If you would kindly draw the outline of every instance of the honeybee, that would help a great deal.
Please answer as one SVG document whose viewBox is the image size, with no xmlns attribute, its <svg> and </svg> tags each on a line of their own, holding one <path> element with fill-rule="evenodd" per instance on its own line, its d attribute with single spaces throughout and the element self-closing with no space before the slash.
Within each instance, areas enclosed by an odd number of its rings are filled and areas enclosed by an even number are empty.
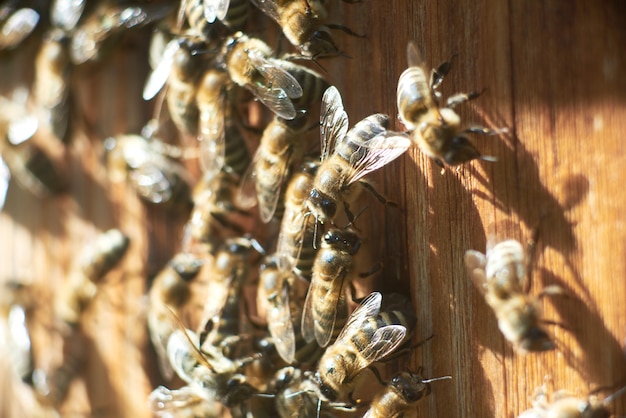
<svg viewBox="0 0 626 418">
<path fill-rule="evenodd" d="M 393 418 L 404 418 L 417 417 L 417 411 L 414 406 L 422 399 L 430 395 L 431 391 L 430 383 L 437 380 L 450 379 L 450 376 L 431 379 L 424 379 L 419 374 L 406 371 L 397 374 L 379 394 L 372 400 L 370 407 L 362 418 L 380 418 L 384 417 Z"/>
<path fill-rule="evenodd" d="M 612 415 L 608 407 L 615 398 L 623 394 L 626 388 L 622 388 L 613 394 L 603 399 L 595 395 L 592 395 L 585 398 L 578 397 L 565 391 L 559 391 L 553 394 L 550 402 L 543 386 L 542 387 L 533 402 L 533 408 L 526 411 L 519 415 L 519 418 L 608 418 Z"/>
<path fill-rule="evenodd" d="M 355 199 L 361 189 L 352 186 L 357 182 L 375 194 L 379 200 L 386 201 L 383 197 L 377 194 L 373 188 L 361 180 L 364 176 L 396 159 L 409 148 L 411 141 L 404 135 L 386 130 L 389 122 L 388 116 L 381 114 L 370 115 L 358 123 L 348 132 L 348 118 L 343 106 L 340 94 L 335 87 L 331 86 L 324 92 L 320 121 L 320 130 L 322 147 L 321 156 L 321 165 L 316 174 L 310 194 L 305 203 L 309 214 L 313 215 L 317 222 L 324 223 L 335 218 L 338 204 L 342 201 L 349 218 L 353 216 L 349 211 L 349 203 Z"/>
<path fill-rule="evenodd" d="M 305 57 L 317 58 L 323 56 L 338 55 L 339 51 L 330 34 L 329 28 L 322 24 L 327 15 L 326 11 L 323 6 L 323 0 L 251 0 L 255 5 L 262 11 L 277 22 L 281 27 L 285 36 L 300 52 Z"/>
<path fill-rule="evenodd" d="M 429 80 L 427 76 L 428 72 L 414 42 L 409 42 L 407 49 L 408 63 L 409 67 L 400 75 L 397 90 L 397 105 L 399 112 L 399 117 L 402 122 L 411 133 L 411 138 L 427 156 L 433 159 L 442 169 L 445 163 L 453 166 L 461 164 L 477 158 L 489 161 L 495 161 L 494 157 L 483 156 L 471 143 L 467 138 L 465 134 L 472 133 L 488 135 L 500 134 L 506 130 L 492 130 L 479 126 L 472 126 L 462 129 L 460 117 L 452 109 L 460 104 L 477 97 L 480 93 L 462 93 L 449 97 L 446 103 L 446 107 L 440 107 L 439 100 L 441 95 L 437 90 L 443 79 L 450 69 L 451 63 L 446 62 L 431 72 Z"/>
<path fill-rule="evenodd" d="M 149 294 L 149 305 L 147 320 L 151 340 L 157 354 L 160 369 L 163 376 L 169 380 L 173 375 L 173 371 L 167 357 L 167 341 L 172 331 L 169 321 L 169 308 L 179 315 L 181 308 L 192 298 L 190 284 L 198 274 L 203 264 L 203 260 L 199 257 L 189 253 L 177 253 L 154 279 Z"/>
<path fill-rule="evenodd" d="M 297 80 L 288 71 L 284 70 L 276 59 L 271 58 L 273 52 L 268 45 L 259 39 L 249 37 L 241 32 L 237 32 L 226 39 L 222 48 L 220 60 L 222 65 L 226 70 L 234 83 L 251 91 L 253 95 L 279 117 L 290 120 L 298 116 L 292 100 L 303 96 L 303 91 Z"/>
<path fill-rule="evenodd" d="M 72 36 L 70 50 L 71 59 L 74 64 L 78 65 L 99 60 L 107 49 L 105 43 L 112 42 L 127 29 L 143 26 L 166 17 L 173 9 L 171 5 L 165 4 L 143 4 L 122 6 L 104 2 L 97 9 L 83 20 L 76 28 Z"/>
<path fill-rule="evenodd" d="M 408 317 L 400 311 L 380 312 L 382 296 L 379 292 L 373 292 L 361 303 L 351 315 L 335 342 L 327 348 L 312 379 L 316 384 L 316 390 L 322 400 L 334 402 L 351 394 L 356 376 L 373 362 L 383 359 L 405 341 L 407 334 L 412 331 L 415 323 L 415 317 Z"/>
<path fill-rule="evenodd" d="M 317 416 L 317 411 L 319 400 L 316 394 L 313 382 L 305 377 L 305 375 L 300 369 L 290 366 L 281 369 L 276 372 L 272 385 L 273 390 L 276 394 L 275 403 L 278 414 L 282 418 L 312 417 Z"/>
<path fill-rule="evenodd" d="M 82 331 L 81 320 L 83 314 L 97 295 L 99 284 L 104 276 L 116 266 L 124 255 L 129 245 L 129 239 L 118 230 L 112 229 L 99 235 L 92 246 L 86 248 L 80 256 L 77 265 L 71 272 L 55 304 L 55 315 L 68 327 L 63 336 L 63 358 L 61 363 L 47 371 L 37 368 L 33 374 L 33 384 L 38 395 L 44 403 L 58 406 L 63 402 L 72 379 L 81 368 L 84 357 L 85 336 Z"/>
<path fill-rule="evenodd" d="M 300 170 L 291 178 L 285 193 L 285 207 L 278 238 L 276 252 L 279 268 L 283 271 L 290 271 L 307 281 L 311 280 L 313 266 L 317 251 L 318 243 L 314 241 L 314 219 L 305 216 L 304 203 L 310 193 L 313 183 L 313 179 L 319 166 L 319 162 L 313 161 L 306 161 L 301 164 Z"/>
<path fill-rule="evenodd" d="M 354 256 L 361 246 L 361 239 L 354 229 L 350 228 L 342 229 L 332 228 L 323 237 L 321 247 L 316 256 L 313 266 L 313 273 L 311 282 L 304 305 L 302 317 L 302 332 L 306 342 L 316 340 L 321 347 L 328 345 L 331 340 L 336 324 L 337 316 L 346 311 L 347 307 L 345 296 L 345 281 L 352 271 Z"/>
<path fill-rule="evenodd" d="M 63 142 L 68 142 L 69 107 L 70 103 L 69 99 L 71 70 L 71 66 L 68 46 L 70 37 L 58 27 L 50 30 L 45 34 L 36 57 L 35 66 L 35 75 L 33 89 L 33 98 L 38 111 L 44 124 L 50 127 L 54 135 Z"/>
<path fill-rule="evenodd" d="M 528 259 L 522 246 L 518 241 L 508 240 L 499 243 L 488 249 L 486 255 L 474 250 L 469 250 L 465 253 L 464 261 L 473 283 L 485 298 L 486 302 L 493 310 L 498 321 L 498 325 L 505 338 L 512 344 L 514 349 L 522 355 L 530 352 L 551 350 L 555 347 L 548 334 L 541 326 L 541 309 L 537 298 L 524 293 L 523 286 L 527 273 Z M 553 287 L 545 287 L 543 294 L 558 293 L 559 288 Z"/>
<path fill-rule="evenodd" d="M 34 31 L 40 19 L 40 14 L 35 10 L 31 8 L 16 8 L 14 4 L 0 6 L 0 50 L 6 50 L 15 48 Z"/>
<path fill-rule="evenodd" d="M 112 181 L 120 181 L 127 179 L 141 198 L 146 202 L 185 211 L 190 209 L 192 202 L 189 175 L 183 165 L 169 157 L 181 152 L 155 138 L 147 138 L 141 135 L 127 134 L 108 138 L 103 142 L 107 155 L 107 164 Z"/>
<path fill-rule="evenodd" d="M 62 157 L 52 148 L 43 146 L 46 145 L 37 139 L 37 133 L 40 126 L 36 116 L 26 112 L 25 106 L 27 94 L 20 89 L 13 94 L 17 97 L 10 99 L 0 96 L 0 166 L 3 172 L 0 181 L 0 207 L 3 206 L 10 179 L 14 178 L 23 187 L 39 197 L 46 197 L 52 194 L 61 193 L 67 189 L 69 180 L 67 173 L 60 161 Z"/>
<path fill-rule="evenodd" d="M 283 195 L 282 190 L 291 170 L 293 163 L 300 160 L 307 148 L 304 136 L 309 127 L 308 123 L 310 119 L 311 109 L 320 99 L 328 84 L 319 74 L 307 68 L 285 61 L 280 66 L 286 70 L 295 78 L 303 90 L 303 96 L 292 101 L 298 114 L 293 120 L 285 120 L 278 116 L 274 117 L 264 130 L 259 146 L 254 157 L 252 165 L 242 186 L 242 201 L 244 206 L 252 205 L 246 202 L 254 202 L 254 195 L 258 198 L 260 219 L 267 224 L 274 216 L 279 217 L 281 213 L 280 207 Z M 253 183 L 254 187 L 249 186 Z"/>
<path fill-rule="evenodd" d="M 193 196 L 194 202 L 194 207 L 186 227 L 184 248 L 188 249 L 199 246 L 209 253 L 214 253 L 225 239 L 243 235 L 245 231 L 245 227 L 250 221 L 250 214 L 235 204 L 238 181 L 234 176 L 223 171 L 219 171 L 216 175 L 212 177 L 205 173 L 194 188 Z"/>
</svg>

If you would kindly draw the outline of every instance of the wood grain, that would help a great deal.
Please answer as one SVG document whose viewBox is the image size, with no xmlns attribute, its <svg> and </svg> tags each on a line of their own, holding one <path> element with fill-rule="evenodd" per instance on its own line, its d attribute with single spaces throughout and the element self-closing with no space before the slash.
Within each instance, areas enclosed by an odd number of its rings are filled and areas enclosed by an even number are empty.
<svg viewBox="0 0 626 418">
<path fill-rule="evenodd" d="M 626 7 L 617 0 L 598 2 L 552 0 L 531 2 L 485 0 L 449 2 L 398 0 L 391 2 L 372 0 L 354 4 L 330 4 L 330 19 L 366 36 L 360 39 L 337 31 L 338 42 L 349 57 L 322 61 L 328 80 L 339 87 L 352 124 L 375 111 L 391 115 L 394 129 L 403 130 L 396 116 L 395 94 L 398 76 L 406 67 L 406 43 L 414 39 L 431 67 L 455 55 L 453 68 L 441 87 L 444 95 L 487 88 L 481 97 L 459 109 L 466 123 L 509 128 L 507 135 L 470 138 L 483 154 L 497 157 L 497 162 L 477 161 L 442 173 L 417 148 L 371 177 L 377 188 L 402 209 L 370 205 L 374 237 L 385 236 L 379 252 L 385 264 L 384 279 L 375 285 L 388 290 L 410 290 L 418 321 L 414 342 L 435 336 L 407 357 L 394 361 L 389 367 L 416 370 L 422 366 L 427 377 L 451 375 L 453 380 L 433 383 L 433 395 L 418 405 L 418 416 L 473 417 L 513 417 L 531 406 L 534 391 L 547 381 L 549 389 L 565 389 L 583 397 L 600 387 L 604 396 L 626 383 L 626 238 L 623 135 L 626 130 L 626 66 L 623 50 L 626 42 Z M 147 416 L 146 395 L 159 382 L 142 320 L 147 282 L 178 248 L 182 220 L 142 204 L 125 184 L 111 184 L 101 163 L 101 138 L 121 132 L 137 132 L 150 116 L 150 105 L 141 102 L 141 89 L 148 70 L 146 50 L 148 31 L 129 36 L 108 61 L 94 71 L 76 72 L 75 100 L 83 117 L 66 160 L 73 174 L 69 194 L 41 201 L 12 184 L 4 211 L 0 215 L 0 280 L 17 279 L 35 283 L 50 292 L 62 282 L 78 250 L 98 232 L 117 226 L 131 237 L 131 249 L 122 266 L 110 275 L 88 318 L 89 359 L 63 407 L 63 413 L 113 417 Z M 545 317 L 564 326 L 550 328 L 559 349 L 542 354 L 522 356 L 515 354 L 497 329 L 495 317 L 471 283 L 462 261 L 466 249 L 484 250 L 488 239 L 514 238 L 526 243 L 535 227 L 541 228 L 531 292 L 538 293 L 545 285 L 560 284 L 570 297 L 543 299 Z M 34 40 L 22 52 L 0 56 L 0 87 L 7 92 L 16 81 L 31 82 Z M 611 406 L 616 416 L 626 415 L 624 396 Z"/>
</svg>

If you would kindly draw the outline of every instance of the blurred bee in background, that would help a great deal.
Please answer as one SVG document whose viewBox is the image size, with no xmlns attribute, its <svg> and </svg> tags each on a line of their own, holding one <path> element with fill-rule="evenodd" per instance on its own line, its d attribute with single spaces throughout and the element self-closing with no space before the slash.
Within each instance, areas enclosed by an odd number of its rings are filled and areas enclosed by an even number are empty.
<svg viewBox="0 0 626 418">
<path fill-rule="evenodd" d="M 103 54 L 110 50 L 110 44 L 114 43 L 126 30 L 137 27 L 141 27 L 166 17 L 174 10 L 173 5 L 165 3 L 153 4 L 137 3 L 133 5 L 119 5 L 108 2 L 103 2 L 91 13 L 82 20 L 73 33 L 71 41 L 70 54 L 72 62 L 76 65 L 97 61 L 102 58 Z"/>
<path fill-rule="evenodd" d="M 494 157 L 482 156 L 466 137 L 467 133 L 474 133 L 488 135 L 495 135 L 507 131 L 504 129 L 492 130 L 479 126 L 472 126 L 462 129 L 459 115 L 452 110 L 460 104 L 478 97 L 481 93 L 460 93 L 448 98 L 446 102 L 446 107 L 441 107 L 439 101 L 441 94 L 437 89 L 451 68 L 451 62 L 445 62 L 432 72 L 428 79 L 428 72 L 414 42 L 409 42 L 407 49 L 408 63 L 409 67 L 400 76 L 397 89 L 397 105 L 400 119 L 411 134 L 411 138 L 427 156 L 433 159 L 440 167 L 444 168 L 444 162 L 449 165 L 455 166 L 478 158 L 489 161 L 495 161 Z"/>
<path fill-rule="evenodd" d="M 611 395 L 603 399 L 595 395 L 588 396 L 587 398 L 582 398 L 574 395 L 566 391 L 558 391 L 552 394 L 552 401 L 549 400 L 544 385 L 540 389 L 536 395 L 532 408 L 520 414 L 518 418 L 609 418 L 612 414 L 609 408 L 612 402 L 626 391 L 626 387 L 622 388 Z"/>
<path fill-rule="evenodd" d="M 337 214 L 337 206 L 342 202 L 349 220 L 354 218 L 349 209 L 349 205 L 357 196 L 362 188 L 352 186 L 356 183 L 367 188 L 371 192 L 383 203 L 388 203 L 386 199 L 377 193 L 372 186 L 361 180 L 364 176 L 396 159 L 410 147 L 411 142 L 406 136 L 386 130 L 389 121 L 387 116 L 382 114 L 371 115 L 361 121 L 348 132 L 348 118 L 343 106 L 340 94 L 335 87 L 331 86 L 324 92 L 320 121 L 321 149 L 321 165 L 316 174 L 310 194 L 305 203 L 309 214 L 314 216 L 316 223 L 325 223 L 334 219 Z"/>
<path fill-rule="evenodd" d="M 218 20 L 231 31 L 240 31 L 245 29 L 249 12 L 249 0 L 181 0 L 179 15 L 184 14 L 187 18 L 192 33 L 196 35 L 202 35 L 212 37 L 219 37 L 213 34 L 217 29 L 214 24 Z M 224 32 L 218 29 L 218 32 Z"/>
<path fill-rule="evenodd" d="M 313 273 L 311 283 L 306 298 L 302 315 L 302 332 L 305 340 L 309 342 L 315 340 L 322 347 L 327 346 L 331 341 L 334 329 L 338 329 L 344 324 L 337 324 L 337 318 L 347 315 L 347 305 L 344 285 L 353 268 L 353 258 L 361 245 L 361 239 L 353 228 L 348 227 L 344 229 L 332 228 L 323 237 L 321 247 L 316 256 L 313 266 Z"/>
<path fill-rule="evenodd" d="M 519 242 L 514 240 L 507 240 L 494 245 L 489 245 L 486 254 L 471 250 L 466 251 L 464 258 L 465 264 L 473 283 L 485 298 L 486 303 L 493 309 L 498 321 L 498 325 L 505 338 L 510 342 L 518 353 L 523 354 L 530 352 L 551 350 L 555 347 L 548 334 L 541 326 L 541 322 L 548 322 L 541 319 L 541 311 L 538 298 L 530 295 L 523 291 L 523 287 L 530 265 L 530 259 Z M 539 296 L 560 294 L 563 290 L 557 286 L 545 287 Z"/>
<path fill-rule="evenodd" d="M 60 29 L 68 34 L 75 30 L 78 23 L 82 17 L 87 5 L 87 0 L 53 0 L 50 9 L 50 18 L 53 26 Z"/>
<path fill-rule="evenodd" d="M 305 216 L 305 202 L 309 195 L 313 185 L 313 180 L 319 166 L 319 161 L 305 160 L 299 170 L 294 174 L 289 183 L 285 193 L 284 203 L 285 207 L 277 241 L 276 253 L 278 266 L 282 271 L 293 272 L 299 277 L 307 281 L 311 281 L 313 266 L 319 243 L 314 241 L 315 231 L 315 219 Z"/>
<path fill-rule="evenodd" d="M 34 31 L 40 20 L 40 13 L 34 9 L 26 7 L 22 8 L 17 7 L 19 2 L 15 1 L 7 1 L 0 4 L 0 51 L 5 50 L 14 49 Z"/>
<path fill-rule="evenodd" d="M 302 87 L 303 95 L 299 98 L 291 100 L 296 110 L 297 116 L 289 121 L 276 115 L 264 130 L 263 134 L 252 163 L 242 186 L 242 206 L 252 206 L 255 194 L 258 200 L 260 219 L 267 224 L 274 217 L 278 218 L 282 215 L 283 187 L 289 176 L 294 162 L 300 161 L 307 150 L 307 143 L 304 139 L 305 131 L 310 130 L 311 110 L 320 100 L 328 84 L 319 74 L 305 67 L 286 61 L 281 61 L 280 66 L 294 77 L 298 84 Z"/>
<path fill-rule="evenodd" d="M 316 385 L 316 390 L 322 400 L 333 402 L 343 399 L 346 395 L 353 404 L 352 393 L 355 379 L 358 374 L 373 363 L 382 359 L 391 353 L 407 339 L 407 335 L 411 333 L 415 325 L 415 318 L 411 313 L 397 310 L 386 312 L 380 312 L 382 296 L 379 292 L 373 292 L 357 307 L 348 320 L 336 341 L 328 347 L 320 360 L 315 374 L 312 378 Z"/>
<path fill-rule="evenodd" d="M 180 210 L 185 212 L 191 209 L 192 201 L 189 175 L 184 166 L 171 157 L 175 156 L 179 157 L 183 154 L 181 150 L 162 142 L 156 138 L 148 138 L 143 135 L 127 134 L 107 138 L 104 142 L 107 166 L 109 170 L 111 181 L 118 182 L 128 179 L 140 198 L 149 203 L 163 206 L 169 209 Z"/>
<path fill-rule="evenodd" d="M 198 275 L 204 263 L 203 259 L 190 253 L 177 253 L 157 275 L 153 280 L 149 294 L 149 305 L 147 317 L 147 322 L 151 340 L 156 352 L 161 373 L 167 380 L 172 378 L 173 372 L 167 356 L 167 342 L 173 330 L 169 322 L 170 309 L 181 317 L 181 309 L 190 301 L 192 294 L 191 283 Z"/>
<path fill-rule="evenodd" d="M 35 115 L 26 112 L 27 91 L 22 89 L 16 89 L 11 99 L 0 96 L 0 167 L 2 174 L 0 181 L 0 209 L 4 204 L 10 180 L 12 177 L 24 188 L 40 198 L 63 192 L 67 189 L 69 181 L 68 175 L 60 161 L 62 157 L 58 149 L 51 146 L 47 147 L 37 137 L 39 123 Z"/>
<path fill-rule="evenodd" d="M 303 96 L 302 88 L 294 77 L 281 67 L 280 62 L 272 58 L 273 50 L 261 40 L 256 38 L 251 38 L 241 32 L 237 32 L 225 40 L 218 60 L 226 70 L 234 83 L 249 90 L 254 96 L 279 117 L 289 120 L 293 119 L 298 115 L 292 100 Z"/>
<path fill-rule="evenodd" d="M 100 284 L 104 276 L 117 266 L 128 248 L 129 240 L 120 230 L 112 229 L 99 235 L 91 246 L 87 247 L 80 256 L 77 264 L 71 272 L 55 302 L 55 316 L 63 323 L 63 352 L 62 363 L 47 371 L 36 369 L 33 375 L 33 383 L 38 396 L 44 403 L 58 407 L 65 399 L 70 382 L 81 368 L 84 357 L 85 336 L 82 331 L 81 320 L 84 312 L 88 309 L 98 292 Z"/>
<path fill-rule="evenodd" d="M 422 399 L 430 395 L 431 391 L 430 383 L 434 381 L 452 378 L 449 376 L 424 380 L 420 373 L 415 373 L 404 371 L 395 375 L 385 388 L 372 400 L 369 408 L 362 418 L 404 418 L 417 417 L 416 404 Z"/>
</svg>

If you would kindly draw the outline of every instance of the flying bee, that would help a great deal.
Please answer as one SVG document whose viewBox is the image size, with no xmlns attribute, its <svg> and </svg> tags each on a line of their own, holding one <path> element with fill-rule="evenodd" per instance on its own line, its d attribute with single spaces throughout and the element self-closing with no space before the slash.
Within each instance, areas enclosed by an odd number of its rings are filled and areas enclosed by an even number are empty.
<svg viewBox="0 0 626 418">
<path fill-rule="evenodd" d="M 297 285 L 297 279 L 292 272 L 279 269 L 276 257 L 272 256 L 267 258 L 261 267 L 257 297 L 257 306 L 265 306 L 265 315 L 268 325 L 268 329 L 273 340 L 277 352 L 283 360 L 289 364 L 297 363 L 314 363 L 322 353 L 316 342 L 307 343 L 302 336 L 300 326 L 302 311 L 300 303 L 299 289 Z"/>
<path fill-rule="evenodd" d="M 431 379 L 424 379 L 419 374 L 406 371 L 397 374 L 379 394 L 372 400 L 369 409 L 362 418 L 380 418 L 384 417 L 393 418 L 404 418 L 417 417 L 417 411 L 415 407 L 420 400 L 430 395 L 431 391 L 430 383 L 434 381 L 452 378 L 449 376 Z"/>
<path fill-rule="evenodd" d="M 297 275 L 307 281 L 311 280 L 313 266 L 319 243 L 315 242 L 314 219 L 305 216 L 304 204 L 312 188 L 315 174 L 319 166 L 319 162 L 313 161 L 305 161 L 291 179 L 285 193 L 285 207 L 278 238 L 276 251 L 279 268 L 284 271 L 292 271 Z"/>
<path fill-rule="evenodd" d="M 91 304 L 96 296 L 104 276 L 116 267 L 128 249 L 129 240 L 120 230 L 112 229 L 99 235 L 93 244 L 85 249 L 80 256 L 77 264 L 70 273 L 55 304 L 55 315 L 67 328 L 63 336 L 63 356 L 61 364 L 54 366 L 47 372 L 41 369 L 34 370 L 33 379 L 33 384 L 38 395 L 44 403 L 59 406 L 65 399 L 69 385 L 74 377 L 81 368 L 84 357 L 85 339 L 82 329 L 81 321 L 83 314 Z"/>
<path fill-rule="evenodd" d="M 312 379 L 316 384 L 316 390 L 322 400 L 333 402 L 343 398 L 346 394 L 350 397 L 354 384 L 354 379 L 360 372 L 371 364 L 384 358 L 402 344 L 415 325 L 415 318 L 401 311 L 380 312 L 382 296 L 379 292 L 373 292 L 361 303 L 351 315 L 335 342 L 327 348 L 319 362 L 317 370 Z"/>
<path fill-rule="evenodd" d="M 347 311 L 344 285 L 353 268 L 353 258 L 361 245 L 361 239 L 354 229 L 350 228 L 343 229 L 332 228 L 323 237 L 321 247 L 316 256 L 313 266 L 313 273 L 311 283 L 306 298 L 302 315 L 302 332 L 306 342 L 316 340 L 321 347 L 327 346 L 331 340 L 336 324 L 337 316 L 341 317 L 341 313 Z"/>
<path fill-rule="evenodd" d="M 303 92 L 302 97 L 292 100 L 298 115 L 294 119 L 286 120 L 278 116 L 274 117 L 264 130 L 252 164 L 242 185 L 242 205 L 251 207 L 255 194 L 258 200 L 260 217 L 263 222 L 268 223 L 274 217 L 280 217 L 281 213 L 282 194 L 283 187 L 289 176 L 294 162 L 300 161 L 307 149 L 307 143 L 304 139 L 305 132 L 310 129 L 309 125 L 311 110 L 320 100 L 328 84 L 319 74 L 305 67 L 286 61 L 281 61 L 281 67 L 290 73 L 302 88 Z M 254 183 L 254 187 L 249 186 Z"/>
<path fill-rule="evenodd" d="M 31 8 L 16 8 L 14 4 L 0 6 L 0 50 L 6 50 L 15 48 L 34 31 L 40 19 L 39 13 L 35 10 Z"/>
<path fill-rule="evenodd" d="M 352 217 L 348 205 L 356 198 L 362 188 L 354 187 L 355 183 L 367 188 L 382 202 L 388 201 L 376 193 L 372 186 L 362 180 L 364 176 L 396 159 L 410 147 L 411 142 L 406 136 L 386 130 L 389 122 L 388 116 L 381 114 L 370 115 L 358 123 L 348 132 L 348 118 L 343 106 L 340 94 L 335 87 L 331 86 L 324 93 L 320 118 L 321 152 L 321 165 L 316 173 L 310 194 L 305 203 L 309 214 L 313 215 L 317 222 L 322 223 L 333 220 L 337 213 L 337 205 L 343 202 L 348 218 Z"/>
<path fill-rule="evenodd" d="M 442 169 L 445 163 L 452 166 L 459 165 L 477 158 L 489 161 L 495 161 L 494 157 L 483 156 L 471 143 L 465 135 L 471 133 L 493 135 L 505 132 L 504 129 L 492 130 L 479 126 L 472 126 L 462 129 L 460 117 L 453 109 L 460 104 L 478 97 L 481 93 L 460 93 L 448 98 L 445 107 L 440 106 L 439 99 L 441 95 L 437 89 L 450 69 L 452 63 L 447 61 L 431 72 L 430 78 L 427 77 L 428 72 L 414 42 L 409 42 L 407 49 L 408 63 L 409 67 L 400 75 L 397 90 L 397 105 L 400 119 L 411 133 L 411 138 L 427 156 L 433 159 Z"/>
<path fill-rule="evenodd" d="M 323 0 L 251 0 L 257 7 L 280 25 L 286 38 L 298 49 L 301 55 L 305 57 L 316 58 L 324 56 L 334 56 L 339 54 L 339 50 L 331 37 L 329 27 L 321 23 L 326 19 L 327 13 L 323 5 Z"/>
<path fill-rule="evenodd" d="M 114 42 L 125 30 L 143 26 L 166 17 L 173 9 L 171 5 L 163 4 L 142 4 L 122 6 L 104 2 L 77 26 L 72 35 L 70 50 L 72 62 L 76 65 L 99 60 L 108 49 L 108 45 Z"/>
<path fill-rule="evenodd" d="M 108 138 L 103 142 L 107 155 L 107 164 L 112 181 L 121 181 L 127 178 L 137 193 L 144 201 L 169 208 L 186 210 L 190 209 L 192 202 L 189 175 L 183 165 L 169 157 L 181 153 L 175 147 L 171 147 L 155 138 L 147 138 L 141 135 L 127 134 Z"/>
<path fill-rule="evenodd" d="M 167 357 L 167 341 L 172 331 L 171 327 L 168 321 L 169 317 L 168 307 L 179 316 L 182 309 L 192 297 L 191 283 L 197 276 L 203 264 L 203 260 L 197 256 L 189 253 L 177 253 L 154 279 L 149 294 L 149 307 L 147 317 L 148 327 L 152 343 L 157 355 L 161 372 L 165 378 L 170 379 L 173 375 L 173 371 Z"/>
<path fill-rule="evenodd" d="M 259 39 L 249 37 L 241 32 L 237 32 L 226 39 L 222 48 L 220 61 L 234 83 L 249 90 L 253 95 L 279 117 L 289 120 L 293 119 L 298 115 L 292 100 L 303 96 L 302 88 L 294 77 L 281 67 L 280 62 L 272 58 L 273 52 L 268 45 Z"/>
<path fill-rule="evenodd" d="M 609 418 L 611 414 L 609 407 L 615 398 L 623 394 L 626 389 L 626 387 L 603 399 L 595 395 L 592 395 L 585 398 L 578 397 L 566 391 L 557 391 L 552 395 L 552 399 L 550 402 L 544 388 L 542 387 L 533 402 L 533 408 L 521 413 L 518 418 Z"/>
<path fill-rule="evenodd" d="M 542 318 L 538 298 L 529 295 L 523 291 L 523 285 L 526 279 L 529 260 L 521 244 L 514 240 L 508 240 L 499 243 L 488 249 L 486 255 L 474 250 L 469 250 L 465 253 L 464 260 L 472 281 L 496 315 L 499 327 L 505 338 L 512 344 L 514 349 L 521 354 L 531 352 L 551 350 L 555 347 L 548 334 L 541 326 Z M 545 288 L 540 296 L 559 293 L 560 288 L 553 286 Z"/>
</svg>

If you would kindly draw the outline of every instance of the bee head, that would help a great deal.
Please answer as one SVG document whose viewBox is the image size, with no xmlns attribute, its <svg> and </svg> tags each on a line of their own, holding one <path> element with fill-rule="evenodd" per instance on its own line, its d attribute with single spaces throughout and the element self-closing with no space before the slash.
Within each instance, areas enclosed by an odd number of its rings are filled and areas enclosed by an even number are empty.
<svg viewBox="0 0 626 418">
<path fill-rule="evenodd" d="M 429 383 L 425 383 L 419 375 L 406 372 L 403 372 L 393 378 L 390 384 L 396 390 L 409 402 L 415 402 L 428 395 L 431 393 L 431 388 Z"/>
<path fill-rule="evenodd" d="M 325 220 L 334 217 L 336 213 L 337 208 L 336 201 L 329 196 L 315 188 L 312 188 L 309 194 L 309 201 L 312 205 L 312 206 L 321 210 L 321 213 L 317 215 L 317 219 L 320 223 L 324 223 Z"/>
<path fill-rule="evenodd" d="M 465 136 L 459 135 L 453 137 L 451 141 L 447 144 L 443 157 L 446 163 L 453 166 L 462 164 L 464 163 L 481 157 L 480 153 Z"/>
<path fill-rule="evenodd" d="M 531 352 L 546 351 L 554 349 L 555 345 L 548 335 L 543 329 L 538 326 L 532 326 L 524 333 L 520 341 L 519 348 L 522 352 Z"/>
<path fill-rule="evenodd" d="M 339 50 L 331 36 L 329 30 L 322 29 L 314 32 L 305 43 L 301 45 L 300 50 L 302 55 L 309 57 L 316 58 L 323 56 L 332 56 L 339 55 Z"/>
<path fill-rule="evenodd" d="M 356 253 L 360 247 L 361 243 L 361 239 L 353 230 L 349 229 L 340 230 L 336 229 L 330 229 L 324 236 L 324 241 L 327 245 L 338 248 L 352 255 Z"/>
<path fill-rule="evenodd" d="M 322 380 L 320 375 L 318 371 L 312 378 L 313 381 L 316 385 L 319 392 L 320 397 L 325 400 L 329 402 L 335 402 L 338 397 L 338 392 Z"/>
<path fill-rule="evenodd" d="M 170 264 L 173 270 L 185 281 L 191 281 L 198 273 L 203 264 L 202 260 L 190 254 L 186 253 L 181 253 L 171 260 Z"/>
</svg>

